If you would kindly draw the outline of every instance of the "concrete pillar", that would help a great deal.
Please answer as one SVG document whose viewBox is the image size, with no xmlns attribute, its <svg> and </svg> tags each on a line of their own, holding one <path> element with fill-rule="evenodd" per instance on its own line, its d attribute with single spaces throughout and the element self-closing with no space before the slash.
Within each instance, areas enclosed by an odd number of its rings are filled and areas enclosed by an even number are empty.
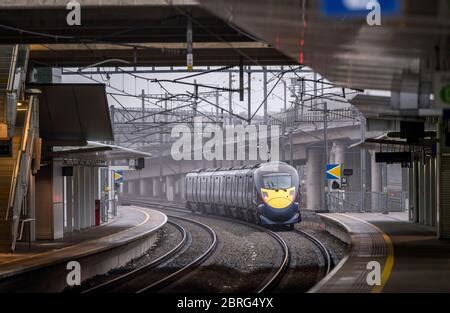
<svg viewBox="0 0 450 313">
<path fill-rule="evenodd" d="M 170 175 L 168 176 L 166 176 L 166 199 L 169 201 L 173 201 L 175 198 L 175 180 L 174 176 Z"/>
<path fill-rule="evenodd" d="M 418 206 L 418 220 L 419 224 L 424 224 L 425 222 L 425 170 L 425 166 L 423 158 L 420 158 L 420 160 L 418 166 L 418 193 L 419 197 Z"/>
<path fill-rule="evenodd" d="M 162 182 L 160 182 L 159 178 L 153 178 L 153 196 L 157 198 L 163 197 L 162 196 Z"/>
<path fill-rule="evenodd" d="M 80 230 L 80 210 L 81 206 L 80 199 L 80 169 L 79 165 L 74 167 L 73 186 L 73 230 L 77 230 L 76 231 Z"/>
<path fill-rule="evenodd" d="M 147 185 L 148 195 L 149 197 L 153 197 L 154 196 L 153 191 L 153 178 L 148 178 L 147 181 Z"/>
<path fill-rule="evenodd" d="M 419 163 L 416 159 L 416 161 L 413 161 L 413 165 L 410 171 L 409 179 L 410 183 L 410 196 L 409 194 L 410 202 L 410 220 L 414 222 L 418 222 L 419 220 L 418 207 L 419 209 L 418 193 L 419 187 L 418 189 L 419 181 L 418 177 L 419 169 Z"/>
<path fill-rule="evenodd" d="M 66 209 L 65 207 L 66 217 L 66 225 L 65 232 L 69 233 L 73 231 L 73 217 L 74 213 L 73 198 L 73 177 L 68 176 L 64 178 L 66 179 L 65 187 L 65 203 Z"/>
<path fill-rule="evenodd" d="M 383 205 L 382 198 L 382 163 L 375 162 L 375 151 L 371 151 L 371 190 L 372 194 L 371 201 L 371 211 L 374 212 L 381 210 Z"/>
<path fill-rule="evenodd" d="M 183 200 L 185 200 L 185 175 L 180 175 L 179 182 L 180 199 Z"/>
<path fill-rule="evenodd" d="M 430 160 L 430 184 L 429 188 L 430 192 L 430 196 L 431 218 L 431 226 L 435 227 L 437 224 L 437 201 L 438 191 L 436 187 L 437 185 L 437 174 L 436 161 L 437 161 L 435 157 L 431 157 Z"/>
<path fill-rule="evenodd" d="M 427 225 L 431 226 L 432 222 L 431 193 L 433 192 L 430 190 L 431 182 L 431 160 L 430 156 L 425 158 L 424 167 L 425 167 L 424 174 L 424 208 L 425 212 L 424 221 L 425 225 Z"/>
<path fill-rule="evenodd" d="M 128 183 L 129 190 L 129 194 L 132 195 L 138 194 L 138 191 L 136 187 L 136 182 L 133 180 L 129 180 Z"/>
<path fill-rule="evenodd" d="M 124 181 L 123 183 L 123 187 L 122 191 L 123 189 L 123 194 L 128 194 L 129 192 L 129 181 Z"/>
<path fill-rule="evenodd" d="M 402 198 L 401 209 L 405 211 L 408 210 L 409 210 L 409 198 L 404 196 L 408 195 L 407 194 L 409 186 L 409 169 L 407 168 L 402 168 Z"/>
<path fill-rule="evenodd" d="M 78 195 L 79 199 L 80 220 L 80 229 L 83 229 L 87 227 L 86 222 L 86 211 L 85 206 L 86 208 L 85 195 L 85 174 L 84 167 L 80 165 L 79 172 L 79 179 L 78 183 L 79 191 Z"/>
<path fill-rule="evenodd" d="M 340 141 L 335 141 L 333 144 L 333 148 L 332 148 L 334 151 L 333 156 L 334 154 L 334 163 L 337 164 L 343 164 L 345 168 L 345 154 L 347 146 L 348 145 L 344 142 Z"/>
<path fill-rule="evenodd" d="M 137 193 L 141 196 L 147 196 L 147 190 L 146 192 L 147 187 L 147 183 L 145 179 L 143 178 L 142 178 L 138 181 L 139 189 L 139 193 Z"/>
<path fill-rule="evenodd" d="M 325 167 L 322 153 L 321 149 L 309 149 L 307 153 L 308 157 L 307 162 L 307 174 L 306 185 L 307 209 L 312 210 L 322 210 L 324 207 L 324 203 L 323 199 L 324 195 L 324 172 Z"/>
<path fill-rule="evenodd" d="M 90 168 L 88 167 L 84 167 L 84 213 L 84 224 L 86 228 L 91 227 L 91 221 L 90 202 L 90 198 L 92 190 L 91 181 L 91 177 Z"/>
<path fill-rule="evenodd" d="M 52 188 L 53 212 L 53 239 L 58 239 L 63 238 L 64 230 L 64 198 L 62 170 L 61 162 L 53 161 L 52 181 L 51 179 Z"/>
<path fill-rule="evenodd" d="M 96 174 L 98 168 L 96 167 L 90 167 L 91 182 L 90 195 L 90 203 L 89 205 L 91 226 L 95 226 L 95 200 L 97 197 L 98 190 L 97 189 L 98 181 L 98 177 Z"/>
</svg>

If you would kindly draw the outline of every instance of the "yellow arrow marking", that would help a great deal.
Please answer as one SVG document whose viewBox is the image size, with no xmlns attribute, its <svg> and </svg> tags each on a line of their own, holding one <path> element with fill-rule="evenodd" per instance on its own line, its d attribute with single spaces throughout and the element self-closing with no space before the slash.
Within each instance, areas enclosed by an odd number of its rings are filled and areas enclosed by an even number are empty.
<svg viewBox="0 0 450 313">
<path fill-rule="evenodd" d="M 338 178 L 342 177 L 341 176 L 341 165 L 338 165 L 333 168 L 327 171 L 330 174 Z"/>
</svg>

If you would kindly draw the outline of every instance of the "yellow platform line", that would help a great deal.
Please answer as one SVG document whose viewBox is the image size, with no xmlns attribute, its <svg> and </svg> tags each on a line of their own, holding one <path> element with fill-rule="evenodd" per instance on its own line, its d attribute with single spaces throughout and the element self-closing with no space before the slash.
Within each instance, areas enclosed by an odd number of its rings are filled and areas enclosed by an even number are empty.
<svg viewBox="0 0 450 313">
<path fill-rule="evenodd" d="M 342 213 L 338 213 L 338 214 L 358 221 L 366 224 L 376 229 L 382 236 L 386 244 L 387 248 L 387 254 L 385 262 L 381 276 L 381 284 L 374 286 L 371 292 L 374 293 L 381 293 L 390 276 L 394 265 L 394 248 L 391 240 L 389 236 L 385 233 L 378 227 L 364 220 Z"/>
</svg>

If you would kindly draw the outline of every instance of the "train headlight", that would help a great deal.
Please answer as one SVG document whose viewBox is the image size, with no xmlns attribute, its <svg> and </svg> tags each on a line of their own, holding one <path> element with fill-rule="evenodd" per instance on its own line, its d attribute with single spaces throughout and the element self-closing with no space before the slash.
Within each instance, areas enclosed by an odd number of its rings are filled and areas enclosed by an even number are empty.
<svg viewBox="0 0 450 313">
<path fill-rule="evenodd" d="M 264 201 L 267 202 L 268 202 L 269 198 L 267 192 L 262 192 L 262 196 Z"/>
<path fill-rule="evenodd" d="M 289 198 L 292 202 L 295 198 L 295 189 L 291 189 L 293 190 L 290 190 L 289 194 Z"/>
</svg>

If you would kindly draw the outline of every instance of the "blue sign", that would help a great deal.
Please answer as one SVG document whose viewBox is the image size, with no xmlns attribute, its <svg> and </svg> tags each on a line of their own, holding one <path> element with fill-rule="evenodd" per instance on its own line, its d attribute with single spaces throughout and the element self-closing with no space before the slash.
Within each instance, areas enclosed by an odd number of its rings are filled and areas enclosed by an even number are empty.
<svg viewBox="0 0 450 313">
<path fill-rule="evenodd" d="M 124 179 L 124 176 L 123 171 L 114 171 L 113 173 L 114 178 L 114 182 L 117 183 L 122 183 Z"/>
<path fill-rule="evenodd" d="M 341 177 L 341 164 L 327 164 L 326 167 L 326 178 L 330 180 L 330 179 L 333 180 L 340 179 Z"/>
<path fill-rule="evenodd" d="M 379 1 L 371 0 L 321 0 L 321 10 L 324 15 L 331 17 L 365 17 L 370 11 L 366 8 L 367 4 L 371 2 L 378 2 L 380 5 L 380 11 L 381 15 L 394 15 L 399 13 L 400 9 L 400 5 L 399 0 L 377 0 Z"/>
</svg>

